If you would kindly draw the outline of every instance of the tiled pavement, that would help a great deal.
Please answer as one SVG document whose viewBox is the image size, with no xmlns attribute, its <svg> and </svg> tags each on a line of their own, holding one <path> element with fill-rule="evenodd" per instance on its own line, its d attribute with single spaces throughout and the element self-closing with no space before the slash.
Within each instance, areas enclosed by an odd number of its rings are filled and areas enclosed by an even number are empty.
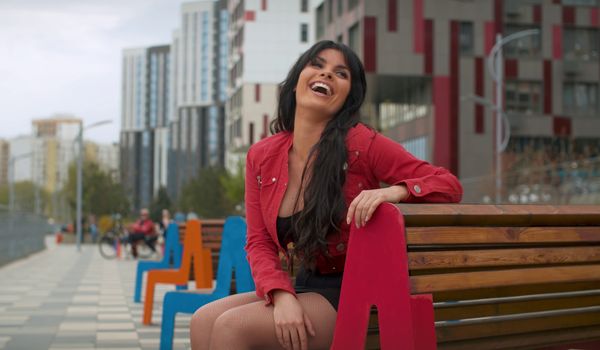
<svg viewBox="0 0 600 350">
<path fill-rule="evenodd" d="M 0 349 L 25 350 L 50 349 L 54 350 L 93 349 L 157 349 L 159 345 L 162 297 L 166 291 L 175 289 L 167 285 L 159 285 L 156 292 L 152 326 L 145 326 L 141 324 L 143 305 L 132 302 L 135 276 L 136 260 L 104 260 L 94 245 L 84 245 L 81 252 L 77 252 L 75 245 L 55 245 L 48 239 L 48 249 L 0 268 Z M 174 349 L 189 349 L 188 327 L 190 315 L 178 315 L 176 321 Z"/>
</svg>

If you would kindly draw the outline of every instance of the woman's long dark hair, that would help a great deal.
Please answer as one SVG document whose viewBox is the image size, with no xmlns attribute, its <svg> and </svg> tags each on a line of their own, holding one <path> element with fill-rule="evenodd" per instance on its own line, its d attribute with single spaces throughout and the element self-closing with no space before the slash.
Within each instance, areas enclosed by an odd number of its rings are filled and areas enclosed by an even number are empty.
<svg viewBox="0 0 600 350">
<path fill-rule="evenodd" d="M 312 172 L 304 190 L 304 206 L 300 215 L 294 217 L 292 222 L 295 244 L 295 252 L 301 257 L 305 267 L 311 268 L 319 251 L 327 255 L 327 242 L 326 237 L 329 233 L 340 230 L 340 225 L 346 210 L 343 189 L 346 177 L 347 151 L 345 141 L 349 129 L 356 125 L 360 119 L 359 110 L 364 100 L 366 92 L 366 81 L 363 65 L 355 53 L 345 45 L 331 41 L 321 41 L 315 44 L 300 57 L 291 69 L 285 80 L 280 86 L 277 118 L 271 123 L 270 132 L 293 131 L 296 106 L 295 90 L 301 71 L 324 49 L 333 49 L 342 53 L 350 70 L 351 84 L 349 93 L 342 107 L 327 124 L 318 142 L 311 150 L 308 157 L 307 164 L 312 164 Z M 306 164 L 302 176 L 301 184 L 303 185 L 307 170 Z M 299 198 L 296 198 L 296 207 Z"/>
</svg>

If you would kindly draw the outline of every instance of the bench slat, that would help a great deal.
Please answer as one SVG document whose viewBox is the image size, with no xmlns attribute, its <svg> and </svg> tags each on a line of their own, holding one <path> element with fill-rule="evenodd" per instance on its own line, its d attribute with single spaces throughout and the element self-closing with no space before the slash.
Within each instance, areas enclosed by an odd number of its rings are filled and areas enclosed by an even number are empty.
<svg viewBox="0 0 600 350">
<path fill-rule="evenodd" d="M 527 284 L 535 284 L 569 282 L 578 282 L 600 280 L 600 264 L 587 265 L 534 268 L 515 269 L 495 271 L 485 271 L 424 275 L 411 277 L 411 292 L 417 294 L 444 291 L 474 289 L 492 287 L 513 286 Z"/>
<path fill-rule="evenodd" d="M 600 225 L 600 206 L 580 205 L 553 206 L 549 205 L 491 205 L 447 204 L 397 204 L 398 208 L 403 212 L 406 226 L 479 226 L 483 223 L 490 226 L 561 226 L 584 225 Z"/>
<path fill-rule="evenodd" d="M 429 252 L 408 252 L 409 266 L 410 270 L 443 269 L 449 268 L 454 269 L 460 268 L 498 266 L 527 265 L 559 264 L 593 262 L 600 262 L 600 247 L 575 247 L 504 249 L 470 250 L 460 250 Z"/>
<path fill-rule="evenodd" d="M 591 326 L 574 329 L 545 331 L 523 334 L 509 335 L 446 343 L 440 343 L 437 350 L 464 350 L 499 349 L 509 349 L 513 350 L 539 348 L 541 344 L 558 344 L 566 342 L 572 342 L 572 339 L 580 339 L 584 342 L 595 339 L 600 339 L 600 326 Z"/>
<path fill-rule="evenodd" d="M 454 244 L 492 244 L 543 243 L 573 243 L 600 242 L 600 226 L 596 227 L 479 227 L 407 227 L 407 243 L 410 249 L 411 245 Z"/>
<path fill-rule="evenodd" d="M 550 298 L 542 300 L 526 301 L 506 303 L 493 303 L 482 305 L 454 307 L 454 308 L 435 309 L 435 317 L 436 321 L 452 320 L 503 315 L 564 309 L 587 307 L 600 305 L 600 296 L 591 296 L 567 298 Z"/>
<path fill-rule="evenodd" d="M 458 326 L 449 328 L 436 328 L 436 335 L 438 343 L 442 343 L 451 341 L 496 336 L 504 336 L 512 334 L 525 333 L 548 330 L 600 325 L 600 312 L 591 312 L 591 313 L 551 317 L 506 321 L 494 323 L 487 323 L 475 325 Z"/>
</svg>

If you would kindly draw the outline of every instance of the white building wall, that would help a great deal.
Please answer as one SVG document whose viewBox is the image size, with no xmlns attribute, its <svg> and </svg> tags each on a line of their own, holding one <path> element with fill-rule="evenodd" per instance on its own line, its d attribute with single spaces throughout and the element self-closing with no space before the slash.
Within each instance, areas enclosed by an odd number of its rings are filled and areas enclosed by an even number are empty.
<svg viewBox="0 0 600 350">
<path fill-rule="evenodd" d="M 18 157 L 33 152 L 34 148 L 34 138 L 28 135 L 24 135 L 9 140 L 10 144 L 10 158 Z M 13 174 L 15 182 L 24 181 L 33 181 L 33 157 L 27 157 L 17 160 L 14 164 L 14 170 Z"/>
<path fill-rule="evenodd" d="M 122 122 L 121 127 L 122 131 L 134 131 L 143 129 L 145 124 L 146 106 L 146 48 L 133 48 L 123 50 L 123 60 L 122 113 Z"/>
<path fill-rule="evenodd" d="M 228 113 L 225 127 L 227 147 L 225 165 L 230 172 L 237 172 L 237 163 L 245 157 L 245 149 L 250 145 L 249 128 L 251 122 L 254 126 L 254 142 L 258 141 L 263 131 L 264 115 L 268 115 L 269 123 L 276 116 L 278 84 L 282 82 L 299 56 L 314 44 L 315 31 L 314 24 L 314 4 L 310 4 L 308 12 L 301 12 L 301 0 L 270 0 L 266 2 L 267 8 L 262 10 L 262 0 L 244 0 L 244 12 L 254 12 L 254 20 L 245 20 L 243 15 L 240 21 L 243 28 L 243 42 L 241 47 L 230 50 L 229 66 L 231 70 L 242 58 L 243 72 L 233 84 L 233 88 L 229 92 L 230 96 L 243 94 L 241 106 L 237 107 L 234 103 L 228 103 Z M 306 42 L 301 42 L 301 24 L 308 24 L 308 36 Z M 230 23 L 230 41 L 238 32 L 240 23 Z M 256 85 L 260 85 L 260 99 L 256 102 L 255 93 Z M 230 13 L 234 11 L 239 1 L 233 1 L 229 7 Z M 233 135 L 232 130 L 241 130 L 241 135 Z"/>
<path fill-rule="evenodd" d="M 181 31 L 178 29 L 173 31 L 170 54 L 171 70 L 169 76 L 169 114 L 170 114 L 169 121 L 175 121 L 177 114 L 177 105 L 182 102 L 179 100 L 180 94 L 180 87 L 181 77 L 179 76 L 180 66 L 180 43 Z"/>
<path fill-rule="evenodd" d="M 97 162 L 102 170 L 103 170 L 114 175 L 115 178 L 118 178 L 117 174 L 119 167 L 119 147 L 118 143 L 114 143 L 110 144 L 98 144 Z"/>
<path fill-rule="evenodd" d="M 246 11 L 255 11 L 255 21 L 244 21 L 244 38 L 243 49 L 244 69 L 242 77 L 244 83 L 279 83 L 283 81 L 292 66 L 301 54 L 307 50 L 314 42 L 314 16 L 313 12 L 300 13 L 300 0 L 286 0 L 268 1 L 267 10 L 261 11 L 261 0 L 245 0 Z M 305 44 L 300 42 L 300 29 L 302 23 L 308 24 L 308 40 Z"/>
<path fill-rule="evenodd" d="M 57 139 L 58 146 L 57 183 L 57 188 L 60 188 L 65 185 L 68 180 L 68 171 L 69 167 L 75 160 L 77 156 L 76 145 L 76 139 L 77 133 L 73 133 L 73 126 L 67 126 L 62 133 L 65 137 Z M 78 129 L 78 126 L 75 127 Z"/>
<path fill-rule="evenodd" d="M 48 153 L 54 151 L 50 148 L 59 146 L 58 140 L 54 139 L 55 142 L 48 142 L 49 138 L 33 138 L 32 141 L 33 152 L 32 157 L 32 179 L 35 184 L 39 186 L 45 186 L 49 176 L 48 172 L 53 170 L 58 171 L 58 164 L 53 168 L 53 164 L 49 164 L 52 160 L 48 159 Z"/>
<path fill-rule="evenodd" d="M 72 141 L 76 139 L 78 135 L 79 131 L 80 123 L 75 123 L 70 122 L 66 123 L 60 123 L 58 124 L 56 137 L 59 139 L 67 141 Z"/>
<path fill-rule="evenodd" d="M 177 62 L 179 67 L 178 76 L 179 89 L 177 91 L 179 106 L 193 106 L 210 104 L 214 93 L 213 82 L 214 59 L 216 54 L 214 39 L 215 20 L 214 13 L 215 1 L 199 1 L 198 2 L 184 3 L 182 7 L 182 25 L 179 40 L 179 52 L 180 58 Z"/>
</svg>

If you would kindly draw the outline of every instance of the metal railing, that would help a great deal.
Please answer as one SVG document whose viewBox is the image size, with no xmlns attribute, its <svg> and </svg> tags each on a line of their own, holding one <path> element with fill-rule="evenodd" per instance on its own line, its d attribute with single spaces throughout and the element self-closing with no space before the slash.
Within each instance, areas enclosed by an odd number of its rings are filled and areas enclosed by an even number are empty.
<svg viewBox="0 0 600 350">
<path fill-rule="evenodd" d="M 537 165 L 533 162 L 528 163 L 527 160 L 521 160 L 521 164 L 510 164 L 513 166 L 507 166 L 508 170 L 503 172 L 502 203 L 519 204 L 600 204 L 600 157 L 592 157 L 570 160 L 556 161 L 541 165 Z M 460 179 L 465 189 L 465 201 L 470 202 L 489 203 L 493 202 L 494 194 L 491 190 L 495 181 L 494 175 Z"/>
<path fill-rule="evenodd" d="M 50 233 L 51 229 L 45 217 L 30 212 L 16 211 L 9 211 L 3 205 L 0 209 L 0 266 L 28 255 L 44 249 L 44 235 Z"/>
</svg>

